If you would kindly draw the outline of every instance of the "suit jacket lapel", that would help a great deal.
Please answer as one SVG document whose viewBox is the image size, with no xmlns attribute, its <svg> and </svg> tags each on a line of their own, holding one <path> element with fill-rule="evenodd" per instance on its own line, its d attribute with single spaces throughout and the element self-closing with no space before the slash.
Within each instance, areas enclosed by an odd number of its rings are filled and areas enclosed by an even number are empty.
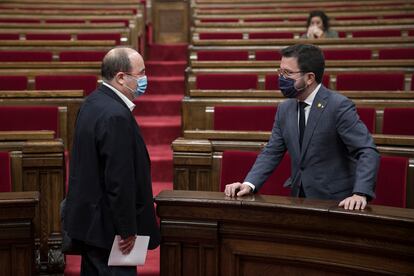
<svg viewBox="0 0 414 276">
<path fill-rule="evenodd" d="M 327 104 L 327 99 L 328 95 L 325 89 L 322 85 L 321 87 L 317 93 L 312 105 L 311 108 L 307 122 L 303 139 L 302 144 L 301 159 L 303 158 L 309 145 L 309 143 L 316 127 L 323 112 L 324 111 Z"/>
</svg>

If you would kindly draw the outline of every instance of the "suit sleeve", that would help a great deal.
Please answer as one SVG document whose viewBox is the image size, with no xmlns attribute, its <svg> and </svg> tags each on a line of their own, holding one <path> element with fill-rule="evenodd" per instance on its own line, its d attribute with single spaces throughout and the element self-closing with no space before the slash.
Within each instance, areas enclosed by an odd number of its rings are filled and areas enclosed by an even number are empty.
<svg viewBox="0 0 414 276">
<path fill-rule="evenodd" d="M 278 165 L 283 157 L 283 156 L 286 151 L 286 146 L 283 138 L 282 133 L 280 126 L 281 121 L 280 118 L 281 108 L 278 108 L 272 130 L 272 134 L 267 144 L 262 151 L 258 156 L 253 166 L 246 177 L 244 182 L 252 183 L 255 187 L 255 191 L 258 191 L 270 175 Z"/>
<path fill-rule="evenodd" d="M 377 174 L 379 166 L 380 157 L 375 145 L 372 137 L 365 125 L 359 118 L 354 103 L 348 99 L 346 99 L 339 104 L 336 121 L 337 126 L 337 130 L 342 141 L 346 146 L 348 151 L 356 161 L 356 172 L 353 193 L 362 193 L 367 195 L 372 198 L 375 198 L 375 186 Z"/>
<path fill-rule="evenodd" d="M 112 116 L 103 121 L 98 137 L 98 144 L 101 164 L 100 167 L 104 169 L 104 179 L 106 198 L 108 200 L 110 211 L 117 233 L 123 238 L 137 234 L 136 216 L 135 179 L 133 148 L 132 138 L 133 140 L 133 130 L 128 119 L 122 116 Z"/>
</svg>

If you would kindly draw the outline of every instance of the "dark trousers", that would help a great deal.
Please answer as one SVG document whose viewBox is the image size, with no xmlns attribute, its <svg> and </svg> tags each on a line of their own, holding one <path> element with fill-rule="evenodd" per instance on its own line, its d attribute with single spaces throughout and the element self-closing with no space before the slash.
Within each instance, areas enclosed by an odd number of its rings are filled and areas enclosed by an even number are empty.
<svg viewBox="0 0 414 276">
<path fill-rule="evenodd" d="M 88 245 L 83 244 L 82 249 L 81 276 L 136 276 L 137 274 L 136 266 L 108 266 L 108 262 L 110 250 L 100 248 Z"/>
</svg>

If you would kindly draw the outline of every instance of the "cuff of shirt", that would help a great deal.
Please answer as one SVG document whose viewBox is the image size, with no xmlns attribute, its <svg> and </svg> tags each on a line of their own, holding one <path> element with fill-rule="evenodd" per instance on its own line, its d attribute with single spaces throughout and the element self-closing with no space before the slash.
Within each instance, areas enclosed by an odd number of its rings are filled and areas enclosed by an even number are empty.
<svg viewBox="0 0 414 276">
<path fill-rule="evenodd" d="M 252 183 L 248 182 L 244 182 L 242 183 L 247 185 L 252 189 L 251 192 L 255 192 L 255 187 Z"/>
</svg>

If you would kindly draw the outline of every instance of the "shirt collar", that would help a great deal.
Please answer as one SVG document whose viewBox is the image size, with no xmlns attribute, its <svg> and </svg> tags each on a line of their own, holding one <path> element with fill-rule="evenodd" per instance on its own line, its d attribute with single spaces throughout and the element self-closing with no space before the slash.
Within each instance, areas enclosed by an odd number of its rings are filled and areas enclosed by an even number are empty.
<svg viewBox="0 0 414 276">
<path fill-rule="evenodd" d="M 314 90 L 304 101 L 304 102 L 309 105 L 307 106 L 312 106 L 314 100 L 317 93 L 321 86 L 321 82 Z"/>
<path fill-rule="evenodd" d="M 103 86 L 104 85 L 111 89 L 115 94 L 121 98 L 121 99 L 127 106 L 130 110 L 132 112 L 136 105 L 131 101 L 123 94 L 118 90 L 109 84 L 105 82 L 103 82 Z"/>
</svg>

